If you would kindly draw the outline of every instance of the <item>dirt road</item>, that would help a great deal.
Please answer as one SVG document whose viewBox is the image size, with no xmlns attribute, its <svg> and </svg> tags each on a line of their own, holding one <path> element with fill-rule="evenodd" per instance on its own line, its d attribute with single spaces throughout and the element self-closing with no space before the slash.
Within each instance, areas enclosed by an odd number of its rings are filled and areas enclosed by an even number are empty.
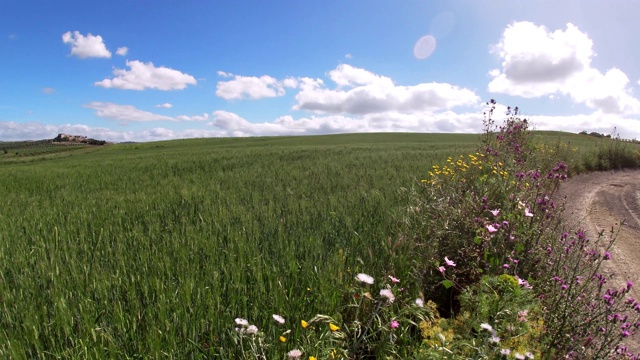
<svg viewBox="0 0 640 360">
<path fill-rule="evenodd" d="M 611 253 L 612 258 L 608 264 L 608 269 L 617 275 L 611 279 L 610 284 L 616 287 L 623 287 L 629 279 L 636 285 L 629 295 L 636 299 L 640 298 L 640 171 L 626 171 L 591 173 L 574 177 L 561 186 L 560 193 L 566 196 L 567 202 L 565 213 L 566 220 L 571 224 L 579 222 L 590 237 L 595 238 L 599 232 L 603 231 L 608 234 L 612 227 L 620 230 Z M 635 344 L 627 344 L 637 353 L 640 349 L 640 341 L 636 338 Z"/>
</svg>

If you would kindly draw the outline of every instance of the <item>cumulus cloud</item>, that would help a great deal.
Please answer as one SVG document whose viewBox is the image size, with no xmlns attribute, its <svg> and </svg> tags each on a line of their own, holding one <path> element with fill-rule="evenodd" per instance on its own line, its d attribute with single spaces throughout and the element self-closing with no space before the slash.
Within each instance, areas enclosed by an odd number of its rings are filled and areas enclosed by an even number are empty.
<svg viewBox="0 0 640 360">
<path fill-rule="evenodd" d="M 92 102 L 82 106 L 95 110 L 98 117 L 100 117 L 112 120 L 117 120 L 120 125 L 125 125 L 131 122 L 171 121 L 204 121 L 208 119 L 209 115 L 205 114 L 201 116 L 191 116 L 181 115 L 176 117 L 172 117 L 141 110 L 131 105 L 124 105 L 105 102 Z"/>
<path fill-rule="evenodd" d="M 235 75 L 218 70 L 218 75 L 224 77 L 233 77 L 233 79 L 228 81 L 222 81 L 218 82 L 216 92 L 217 96 L 227 100 L 242 99 L 248 98 L 253 99 L 276 97 L 286 95 L 285 87 L 294 88 L 297 86 L 297 81 L 291 77 L 281 81 L 268 75 L 264 75 L 259 77 Z"/>
<path fill-rule="evenodd" d="M 71 45 L 71 51 L 70 55 L 84 59 L 93 57 L 100 58 L 111 58 L 111 52 L 106 47 L 101 36 L 99 35 L 93 35 L 90 33 L 85 36 L 76 31 L 73 32 L 69 31 L 62 35 L 62 39 L 63 43 Z"/>
<path fill-rule="evenodd" d="M 477 132 L 481 131 L 482 115 L 467 113 L 458 114 L 448 111 L 435 114 L 430 112 L 419 113 L 410 115 L 394 112 L 372 114 L 356 117 L 341 115 L 313 116 L 296 119 L 289 115 L 279 117 L 272 122 L 254 123 L 247 120 L 234 113 L 220 110 L 213 113 L 214 120 L 207 124 L 225 132 L 229 136 L 311 135 L 361 132 Z"/>
<path fill-rule="evenodd" d="M 116 54 L 120 56 L 126 56 L 126 55 L 128 52 L 128 47 L 118 47 L 116 51 Z"/>
<path fill-rule="evenodd" d="M 488 86 L 489 92 L 502 93 L 530 98 L 559 94 L 568 96 L 574 102 L 584 104 L 593 109 L 604 113 L 635 114 L 640 113 L 640 101 L 632 96 L 628 78 L 620 69 L 612 68 L 604 74 L 591 66 L 591 60 L 595 55 L 592 40 L 575 26 L 569 23 L 565 30 L 550 31 L 543 26 L 538 26 L 530 22 L 516 22 L 506 28 L 499 43 L 491 50 L 502 59 L 502 68 L 489 70 L 489 75 L 492 79 Z"/>
<path fill-rule="evenodd" d="M 445 83 L 422 83 L 410 86 L 396 86 L 390 78 L 378 75 L 364 69 L 356 68 L 349 65 L 343 64 L 329 72 L 329 78 L 339 86 L 335 89 L 327 89 L 321 79 L 300 78 L 300 92 L 295 96 L 296 102 L 293 108 L 297 110 L 306 110 L 319 113 L 350 114 L 364 114 L 388 112 L 409 113 L 429 111 L 447 110 L 457 106 L 472 106 L 480 103 L 480 99 L 473 91 Z"/>
<path fill-rule="evenodd" d="M 133 61 L 127 61 L 126 64 L 131 70 L 118 69 L 114 69 L 113 73 L 116 77 L 112 79 L 106 79 L 94 83 L 94 85 L 106 88 L 114 88 L 130 90 L 142 90 L 146 89 L 169 90 L 181 90 L 185 88 L 189 85 L 196 85 L 196 79 L 192 76 L 170 68 L 164 67 L 155 67 L 153 63 L 145 63 L 135 60 Z"/>
<path fill-rule="evenodd" d="M 155 107 L 160 108 L 171 108 L 173 105 L 169 103 L 162 103 L 164 104 L 159 104 L 155 105 Z"/>
</svg>

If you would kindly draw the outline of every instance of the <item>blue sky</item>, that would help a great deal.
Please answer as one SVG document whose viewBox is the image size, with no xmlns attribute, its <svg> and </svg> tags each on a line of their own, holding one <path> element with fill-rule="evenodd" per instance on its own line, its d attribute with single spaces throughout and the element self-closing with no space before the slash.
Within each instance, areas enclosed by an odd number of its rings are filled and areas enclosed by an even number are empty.
<svg viewBox="0 0 640 360">
<path fill-rule="evenodd" d="M 146 141 L 196 137 L 299 135 L 357 132 L 480 132 L 483 103 L 492 98 L 505 105 L 518 106 L 539 128 L 578 132 L 582 130 L 611 133 L 614 127 L 625 138 L 640 138 L 640 49 L 637 45 L 639 3 L 632 1 L 603 2 L 599 1 L 273 1 L 62 1 L 4 0 L 0 2 L 0 137 L 1 141 L 52 138 L 59 133 L 78 134 L 111 141 Z"/>
</svg>

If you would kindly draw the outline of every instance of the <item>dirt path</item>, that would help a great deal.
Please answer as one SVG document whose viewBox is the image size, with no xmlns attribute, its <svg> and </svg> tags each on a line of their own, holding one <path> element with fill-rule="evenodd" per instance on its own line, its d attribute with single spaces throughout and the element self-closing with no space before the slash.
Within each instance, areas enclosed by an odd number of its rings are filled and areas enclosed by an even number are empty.
<svg viewBox="0 0 640 360">
<path fill-rule="evenodd" d="M 588 236 L 595 238 L 599 232 L 603 231 L 606 236 L 612 228 L 620 230 L 611 253 L 612 258 L 608 264 L 608 269 L 617 275 L 609 281 L 613 287 L 623 287 L 629 279 L 636 285 L 629 294 L 636 299 L 640 299 L 640 171 L 620 171 L 618 172 L 601 172 L 576 176 L 563 184 L 560 190 L 561 195 L 565 195 L 567 202 L 565 213 L 565 217 L 569 224 L 578 224 L 587 231 Z M 640 342 L 637 338 L 634 344 L 628 344 L 634 352 L 640 351 Z"/>
</svg>

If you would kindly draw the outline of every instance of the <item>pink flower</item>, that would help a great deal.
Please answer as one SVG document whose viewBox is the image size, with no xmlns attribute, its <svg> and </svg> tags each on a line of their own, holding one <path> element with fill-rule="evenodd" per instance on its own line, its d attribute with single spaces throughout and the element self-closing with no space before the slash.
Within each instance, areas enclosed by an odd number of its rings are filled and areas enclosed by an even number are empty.
<svg viewBox="0 0 640 360">
<path fill-rule="evenodd" d="M 533 213 L 531 213 L 528 207 L 526 208 L 525 209 L 525 214 L 523 214 L 527 217 L 532 217 L 534 216 Z"/>
<path fill-rule="evenodd" d="M 498 229 L 492 225 L 490 224 L 491 225 L 487 225 L 486 227 L 489 232 L 490 233 L 494 233 L 499 230 Z"/>
<path fill-rule="evenodd" d="M 455 262 L 452 261 L 447 258 L 449 257 L 445 257 L 444 259 L 446 264 L 449 266 L 455 267 L 456 266 Z"/>
<path fill-rule="evenodd" d="M 525 311 L 518 311 L 518 321 L 521 322 L 526 322 L 527 320 L 526 318 L 528 314 L 528 310 L 523 310 Z"/>
<path fill-rule="evenodd" d="M 500 211 L 500 209 L 497 209 L 489 211 L 494 215 L 492 216 L 495 216 L 497 217 L 499 215 Z"/>
<path fill-rule="evenodd" d="M 400 281 L 399 279 L 394 277 L 390 275 L 388 276 L 390 280 L 394 283 L 399 283 Z"/>
<path fill-rule="evenodd" d="M 394 329 L 399 327 L 399 322 L 395 320 L 390 323 L 391 330 L 392 329 Z"/>
<path fill-rule="evenodd" d="M 444 274 L 446 270 L 447 269 L 443 266 L 439 266 L 438 269 L 442 274 Z"/>
</svg>

